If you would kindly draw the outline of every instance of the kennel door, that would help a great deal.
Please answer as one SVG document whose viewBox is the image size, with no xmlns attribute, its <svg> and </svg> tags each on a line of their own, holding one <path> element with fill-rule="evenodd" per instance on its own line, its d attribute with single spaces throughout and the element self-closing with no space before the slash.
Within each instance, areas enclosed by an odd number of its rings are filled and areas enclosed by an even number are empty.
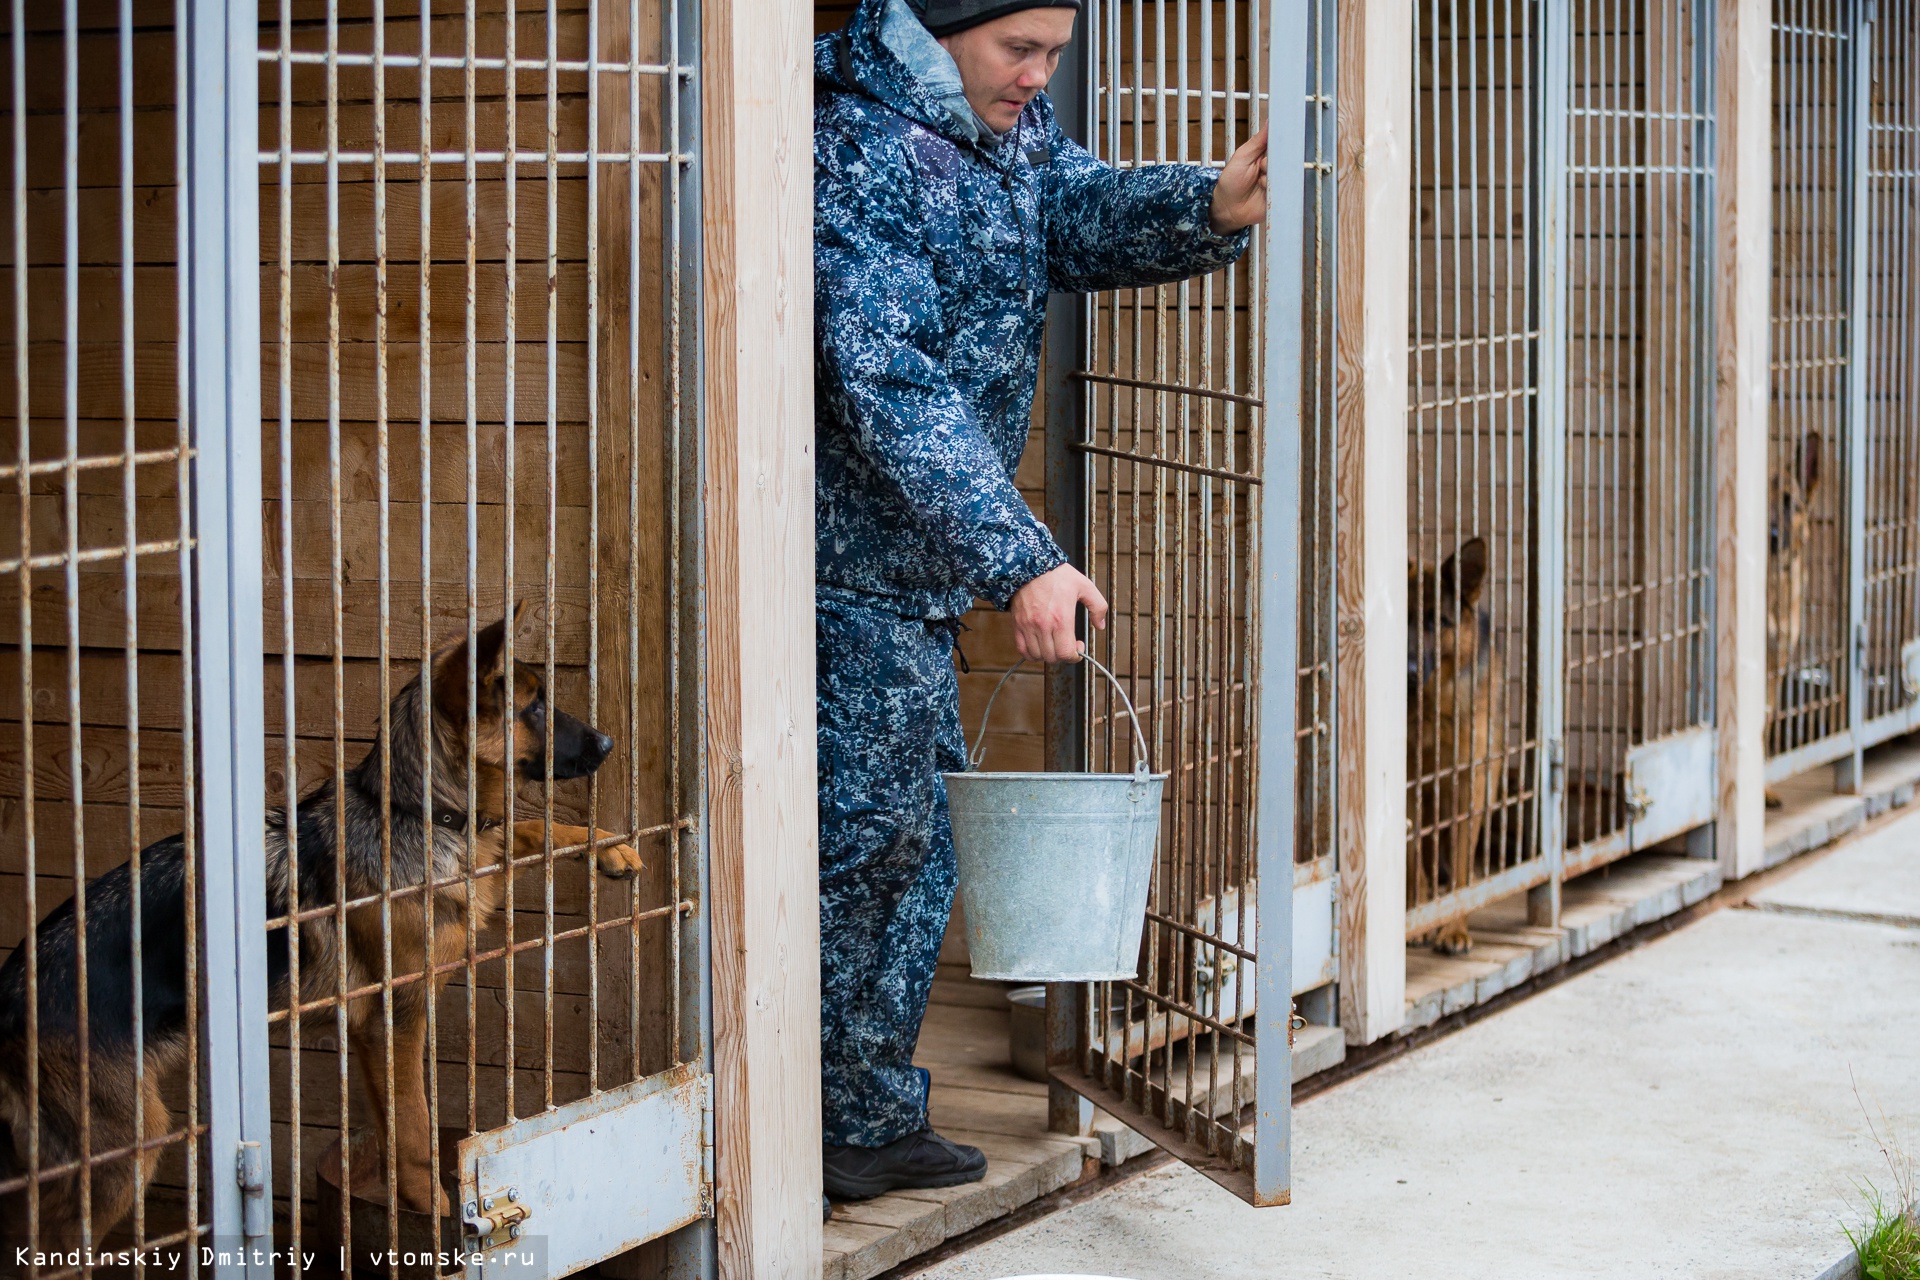
<svg viewBox="0 0 1920 1280">
<path fill-rule="evenodd" d="M 301 901 L 267 921 L 296 996 L 267 1014 L 274 1108 L 270 1198 L 281 1245 L 388 1276 L 388 1257 L 452 1252 L 469 1275 L 563 1276 L 646 1245 L 612 1274 L 710 1274 L 712 1183 L 704 755 L 705 630 L 700 626 L 698 9 L 692 0 L 482 0 L 430 5 L 261 0 L 257 36 L 264 412 L 267 804 L 303 811 L 284 856 Z"/>
<path fill-rule="evenodd" d="M 1331 99 L 1310 76 L 1331 74 L 1331 5 L 1239 0 L 1106 0 L 1088 9 L 1084 115 L 1089 149 L 1122 169 L 1165 161 L 1221 165 L 1238 144 L 1272 120 L 1268 172 L 1278 175 L 1270 218 L 1238 264 L 1186 283 L 1094 295 L 1085 303 L 1076 371 L 1052 383 L 1071 396 L 1084 562 L 1113 608 L 1090 647 L 1126 687 L 1142 723 L 1155 769 L 1169 772 L 1137 978 L 1073 989 L 1077 1048 L 1052 1056 L 1054 1077 L 1255 1205 L 1289 1200 L 1291 955 L 1300 803 L 1295 750 L 1317 760 L 1318 737 L 1299 742 L 1302 564 L 1312 545 L 1302 527 L 1303 365 L 1308 325 L 1323 313 L 1305 286 L 1306 222 L 1330 208 Z M 1078 696 L 1087 768 L 1125 770 L 1130 730 L 1118 697 L 1106 682 L 1086 681 Z"/>
</svg>

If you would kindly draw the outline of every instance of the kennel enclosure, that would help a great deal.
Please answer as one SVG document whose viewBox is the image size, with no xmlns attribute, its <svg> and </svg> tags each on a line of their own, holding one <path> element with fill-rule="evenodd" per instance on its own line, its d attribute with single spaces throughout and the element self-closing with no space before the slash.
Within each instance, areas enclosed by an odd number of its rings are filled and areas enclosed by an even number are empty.
<svg viewBox="0 0 1920 1280">
<path fill-rule="evenodd" d="M 1869 4 L 1863 0 L 1777 0 L 1772 9 L 1774 139 L 1770 383 L 1770 506 L 1767 778 L 1772 783 L 1833 762 L 1844 790 L 1858 788 L 1863 750 L 1920 726 L 1920 393 L 1912 358 L 1917 283 L 1914 236 L 1920 130 L 1913 71 L 1920 42 L 1920 10 L 1910 3 Z"/>
<path fill-rule="evenodd" d="M 1703 828 L 1715 817 L 1713 386 L 1714 149 L 1713 4 L 1682 1 L 1532 0 L 1486 6 L 1433 2 L 1416 5 L 1408 496 L 1411 565 L 1428 569 L 1410 597 L 1410 681 L 1408 786 L 1410 938 L 1524 888 L 1536 924 L 1555 919 L 1559 884 L 1585 870 Z M 1477 590 L 1443 568 L 1476 538 L 1484 548 L 1485 578 Z"/>
<path fill-rule="evenodd" d="M 4 568 L 17 593 L 7 637 L 6 937 L 37 991 L 32 925 L 69 896 L 81 921 L 94 878 L 176 831 L 185 839 L 188 1036 L 176 1072 L 133 1059 L 133 1140 L 108 1142 L 107 1111 L 83 1106 L 77 1221 L 49 1222 L 35 1202 L 65 1171 L 28 1149 L 26 1175 L 0 1188 L 28 1201 L 28 1245 L 209 1246 L 222 1274 L 271 1267 L 233 1250 L 240 1242 L 345 1256 L 520 1240 L 556 1275 L 666 1236 L 626 1265 L 710 1269 L 715 1261 L 709 753 L 742 733 L 738 619 L 739 573 L 706 574 L 707 548 L 738 537 L 739 500 L 719 527 L 703 518 L 736 436 L 707 432 L 703 405 L 732 360 L 704 363 L 701 12 L 689 5 L 383 5 L 290 0 L 283 6 L 141 3 L 14 6 L 6 25 L 9 341 L 16 385 Z M 530 727 L 510 707 L 488 726 L 474 664 L 448 676 L 446 661 L 520 602 L 528 614 L 507 652 L 563 711 L 605 729 L 614 752 L 590 780 L 555 780 L 552 715 Z M 373 883 L 264 918 L 266 816 L 328 786 L 336 829 L 352 792 L 379 820 L 330 842 L 287 841 L 287 876 L 318 858 Z M 451 1204 L 446 1235 L 393 1196 L 409 1078 L 425 1065 L 429 1154 Z M 469 850 L 457 874 L 425 886 L 402 865 L 438 825 L 480 834 L 495 803 L 521 852 L 492 866 Z M 533 772 L 490 800 L 483 780 L 490 739 Z M 716 719 L 709 637 L 729 625 L 730 708 Z M 408 993 L 445 987 L 424 1013 L 424 1064 L 408 1065 Z M 630 844 L 645 866 L 627 881 L 592 874 L 595 853 Z M 505 901 L 504 928 L 462 913 L 491 878 Z M 429 964 L 419 940 L 452 922 L 465 935 Z M 269 993 L 268 955 L 284 947 L 291 995 Z M 28 1022 L 26 1061 L 56 1051 Z M 174 941 L 139 925 L 132 950 Z M 602 1166 L 591 1183 L 563 1177 L 582 1161 Z M 101 1191 L 131 1178 L 124 1212 Z M 464 721 L 466 760 L 442 736 Z M 420 711 L 419 723 L 395 724 L 390 703 Z M 393 703 L 415 679 L 434 696 Z M 96 1047 L 92 1071 L 120 1069 Z"/>
</svg>

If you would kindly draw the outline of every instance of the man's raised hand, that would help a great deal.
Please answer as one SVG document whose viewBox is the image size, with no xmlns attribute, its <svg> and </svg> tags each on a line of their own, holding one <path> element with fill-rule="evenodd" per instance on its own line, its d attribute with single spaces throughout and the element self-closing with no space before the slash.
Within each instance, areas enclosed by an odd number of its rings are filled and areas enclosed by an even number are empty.
<svg viewBox="0 0 1920 1280">
<path fill-rule="evenodd" d="M 1216 185 L 1210 211 L 1210 226 L 1216 234 L 1227 235 L 1264 221 L 1268 207 L 1267 184 L 1267 128 L 1263 126 L 1234 152 L 1225 165 Z"/>
</svg>

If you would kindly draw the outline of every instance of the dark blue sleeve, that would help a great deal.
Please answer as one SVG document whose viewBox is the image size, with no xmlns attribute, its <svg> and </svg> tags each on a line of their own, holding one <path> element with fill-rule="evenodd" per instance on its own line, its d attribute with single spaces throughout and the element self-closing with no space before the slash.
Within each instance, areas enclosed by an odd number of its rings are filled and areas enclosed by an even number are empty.
<svg viewBox="0 0 1920 1280">
<path fill-rule="evenodd" d="M 1050 162 L 1041 169 L 1050 289 L 1066 293 L 1154 286 L 1209 273 L 1237 260 L 1251 241 L 1251 227 L 1223 237 L 1210 230 L 1210 209 L 1218 172 L 1203 166 L 1164 163 L 1120 171 L 1098 160 L 1061 131 L 1047 103 L 1042 110 L 1049 137 Z"/>
<path fill-rule="evenodd" d="M 1024 500 L 969 405 L 948 379 L 943 362 L 943 309 L 912 186 L 913 161 L 894 137 L 878 133 L 856 138 L 828 129 L 817 136 L 815 160 L 817 388 L 832 419 L 849 426 L 855 448 L 893 486 L 968 589 L 1004 608 L 1016 590 L 1067 559 Z"/>
</svg>

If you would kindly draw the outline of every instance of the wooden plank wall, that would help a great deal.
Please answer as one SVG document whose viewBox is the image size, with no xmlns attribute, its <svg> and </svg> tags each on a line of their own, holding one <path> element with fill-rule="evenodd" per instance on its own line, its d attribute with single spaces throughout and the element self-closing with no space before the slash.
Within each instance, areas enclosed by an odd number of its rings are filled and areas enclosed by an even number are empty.
<svg viewBox="0 0 1920 1280">
<path fill-rule="evenodd" d="M 706 693 L 705 753 L 715 772 L 711 822 L 716 1222 L 718 1269 L 724 1280 L 805 1279 L 821 1275 L 818 864 L 814 643 L 813 328 L 810 14 L 799 5 L 708 0 L 701 5 L 704 208 L 703 309 L 707 345 L 703 374 L 710 462 L 703 472 L 709 588 L 701 614 L 716 657 Z"/>
<path fill-rule="evenodd" d="M 1719 717 L 1719 789 L 1715 852 L 1726 880 L 1756 873 L 1764 867 L 1766 709 L 1769 701 L 1766 651 L 1768 407 L 1768 284 L 1771 207 L 1769 154 L 1772 129 L 1771 0 L 1720 0 L 1716 33 L 1718 73 L 1717 279 L 1716 524 L 1717 709 Z"/>
<path fill-rule="evenodd" d="M 1406 744 L 1404 673 L 1407 632 L 1405 570 L 1410 505 L 1402 497 L 1407 489 L 1409 240 L 1414 228 L 1411 138 L 1413 40 L 1404 7 L 1395 0 L 1340 0 L 1338 12 L 1341 121 L 1338 137 L 1337 433 L 1335 447 L 1338 767 L 1340 1023 L 1350 1044 L 1372 1043 L 1400 1028 L 1405 1018 Z"/>
</svg>

